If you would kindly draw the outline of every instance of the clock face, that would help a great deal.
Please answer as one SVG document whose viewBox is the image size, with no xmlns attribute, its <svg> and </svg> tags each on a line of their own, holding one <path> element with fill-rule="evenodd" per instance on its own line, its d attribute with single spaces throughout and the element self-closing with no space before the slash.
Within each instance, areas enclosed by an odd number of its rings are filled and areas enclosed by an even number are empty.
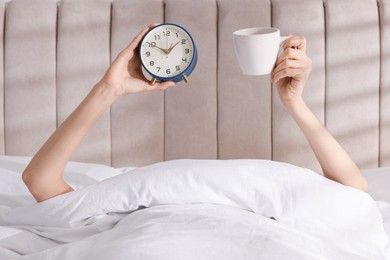
<svg viewBox="0 0 390 260">
<path fill-rule="evenodd" d="M 165 25 L 158 26 L 149 31 L 142 41 L 140 50 L 141 60 L 145 68 L 151 75 L 163 78 L 170 78 L 182 73 L 189 67 L 194 55 L 194 46 L 193 41 L 189 34 L 182 28 L 178 26 L 170 24 L 163 24 Z"/>
</svg>

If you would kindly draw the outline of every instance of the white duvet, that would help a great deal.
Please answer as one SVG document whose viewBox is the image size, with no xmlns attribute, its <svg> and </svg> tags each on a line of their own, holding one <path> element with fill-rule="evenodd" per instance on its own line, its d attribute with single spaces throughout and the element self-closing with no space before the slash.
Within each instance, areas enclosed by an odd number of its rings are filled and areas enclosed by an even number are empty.
<svg viewBox="0 0 390 260">
<path fill-rule="evenodd" d="M 176 160 L 135 169 L 87 186 L 76 191 L 56 197 L 41 203 L 26 203 L 18 207 L 4 206 L 0 207 L 0 259 L 94 259 L 198 259 L 294 259 L 371 260 L 390 259 L 390 245 L 381 214 L 376 203 L 368 194 L 326 179 L 308 170 L 287 164 L 260 160 Z"/>
</svg>

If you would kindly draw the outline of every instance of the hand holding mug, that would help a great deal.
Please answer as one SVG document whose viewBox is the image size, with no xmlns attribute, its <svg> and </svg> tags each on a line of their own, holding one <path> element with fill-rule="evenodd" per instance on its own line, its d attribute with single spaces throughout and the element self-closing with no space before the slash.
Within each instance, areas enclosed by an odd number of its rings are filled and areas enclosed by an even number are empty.
<svg viewBox="0 0 390 260">
<path fill-rule="evenodd" d="M 311 60 L 306 55 L 306 41 L 304 37 L 296 37 L 289 35 L 288 37 L 280 36 L 280 31 L 278 28 L 266 27 L 258 27 L 238 30 L 233 33 L 233 38 L 234 48 L 238 62 L 243 73 L 247 75 L 265 75 L 272 72 L 272 81 L 276 86 L 282 102 L 285 106 L 291 101 L 301 98 L 305 83 L 311 70 Z M 284 52 L 278 57 L 281 49 Z"/>
<path fill-rule="evenodd" d="M 311 71 L 311 59 L 306 54 L 306 39 L 303 37 L 296 37 L 289 35 L 290 37 L 285 42 L 283 46 L 284 50 L 282 54 L 277 58 L 275 66 L 272 72 L 272 82 L 276 85 L 280 98 L 284 105 L 286 105 L 292 101 L 301 98 L 304 86 Z"/>
</svg>

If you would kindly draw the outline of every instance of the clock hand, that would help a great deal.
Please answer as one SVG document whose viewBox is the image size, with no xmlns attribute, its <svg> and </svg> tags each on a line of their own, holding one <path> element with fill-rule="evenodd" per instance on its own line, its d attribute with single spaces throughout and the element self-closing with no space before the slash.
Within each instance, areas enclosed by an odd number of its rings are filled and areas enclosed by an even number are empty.
<svg viewBox="0 0 390 260">
<path fill-rule="evenodd" d="M 169 49 L 165 49 L 160 47 L 156 45 L 157 46 L 153 46 L 161 50 L 166 54 L 169 54 L 170 50 L 169 52 Z"/>
<path fill-rule="evenodd" d="M 165 54 L 169 54 L 169 53 L 168 49 L 165 49 L 160 47 L 156 45 L 155 46 L 151 46 L 149 47 L 154 47 L 159 49 L 163 51 Z M 150 44 L 149 45 L 151 44 L 148 42 L 146 42 Z"/>
<path fill-rule="evenodd" d="M 171 46 L 167 51 L 168 51 L 167 55 L 168 54 L 172 51 L 175 46 L 177 46 L 180 42 L 179 40 L 177 43 L 172 46 L 172 43 Z"/>
</svg>

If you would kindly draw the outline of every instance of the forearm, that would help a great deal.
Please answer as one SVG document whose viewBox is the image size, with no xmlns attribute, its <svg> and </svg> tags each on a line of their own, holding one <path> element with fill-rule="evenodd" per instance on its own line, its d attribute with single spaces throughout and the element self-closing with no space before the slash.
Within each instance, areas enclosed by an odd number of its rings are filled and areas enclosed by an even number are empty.
<svg viewBox="0 0 390 260">
<path fill-rule="evenodd" d="M 325 177 L 334 180 L 343 184 L 363 190 L 367 190 L 367 182 L 356 165 L 341 146 L 316 117 L 306 105 L 302 99 L 300 99 L 285 106 L 298 125 L 307 139 L 321 166 Z"/>
<path fill-rule="evenodd" d="M 70 186 L 63 180 L 62 173 L 68 161 L 71 157 L 74 151 L 92 126 L 96 121 L 109 107 L 117 97 L 113 92 L 106 88 L 101 84 L 97 84 L 80 104 L 72 113 L 58 128 L 35 155 L 26 169 L 23 174 L 23 179 L 31 192 L 38 202 L 71 190 Z"/>
</svg>

